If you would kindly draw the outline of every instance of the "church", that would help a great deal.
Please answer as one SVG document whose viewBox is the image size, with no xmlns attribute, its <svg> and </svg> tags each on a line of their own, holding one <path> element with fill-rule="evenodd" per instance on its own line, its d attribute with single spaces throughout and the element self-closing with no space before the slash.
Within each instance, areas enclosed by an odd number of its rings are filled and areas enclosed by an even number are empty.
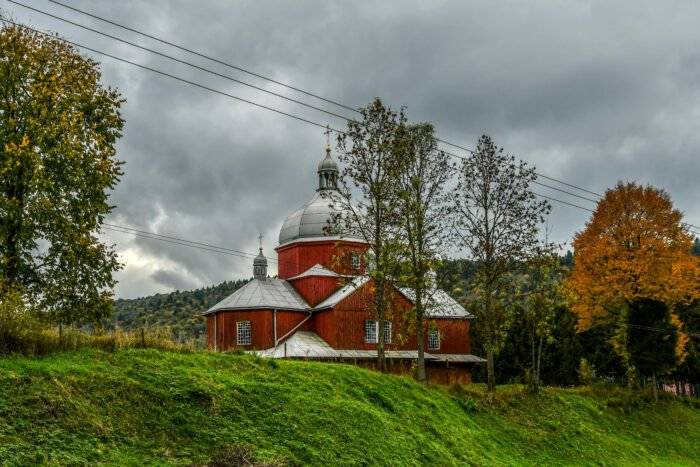
<svg viewBox="0 0 700 467">
<path fill-rule="evenodd" d="M 415 329 L 406 317 L 410 315 L 412 290 L 397 288 L 393 290 L 390 311 L 384 323 L 378 322 L 373 311 L 372 281 L 364 272 L 364 254 L 368 249 L 367 243 L 358 236 L 329 234 L 328 226 L 338 218 L 344 208 L 338 189 L 338 167 L 327 146 L 325 156 L 318 165 L 318 188 L 310 200 L 286 218 L 279 233 L 279 245 L 275 248 L 278 258 L 278 277 L 269 277 L 267 271 L 268 261 L 261 248 L 253 263 L 253 279 L 245 285 L 206 311 L 208 348 L 218 351 L 241 349 L 266 357 L 353 363 L 367 367 L 376 367 L 379 326 L 383 326 L 385 338 L 385 352 L 388 370 L 398 374 L 413 371 L 418 356 Z M 470 353 L 470 324 L 473 317 L 443 290 L 434 290 L 432 307 L 427 311 L 424 347 L 427 377 L 430 382 L 441 384 L 465 384 L 470 382 L 472 365 L 485 361 Z"/>
</svg>

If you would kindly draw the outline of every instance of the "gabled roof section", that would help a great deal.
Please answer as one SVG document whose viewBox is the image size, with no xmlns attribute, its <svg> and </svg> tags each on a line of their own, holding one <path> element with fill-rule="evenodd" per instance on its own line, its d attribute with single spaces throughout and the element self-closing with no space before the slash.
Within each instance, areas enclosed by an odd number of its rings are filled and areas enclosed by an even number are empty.
<svg viewBox="0 0 700 467">
<path fill-rule="evenodd" d="M 294 289 L 290 284 L 283 280 L 275 278 L 267 278 L 263 279 L 254 279 L 212 307 L 202 314 L 208 314 L 216 311 L 229 310 L 274 309 L 300 311 L 310 311 L 310 307 L 306 302 Z"/>
<path fill-rule="evenodd" d="M 353 293 L 369 281 L 369 276 L 355 276 L 349 283 L 344 286 L 320 303 L 314 307 L 315 310 L 319 310 L 333 307 L 341 301 Z"/>
<path fill-rule="evenodd" d="M 314 332 L 306 331 L 298 331 L 275 347 L 260 351 L 254 352 L 258 355 L 266 357 L 279 358 L 336 358 L 340 355 L 329 344 Z"/>
<path fill-rule="evenodd" d="M 473 318 L 473 315 L 471 314 L 445 291 L 441 289 L 434 289 L 432 292 L 432 299 L 428 306 L 426 313 L 426 318 Z M 413 303 L 415 299 L 415 293 L 413 289 L 407 288 L 399 288 L 400 292 Z"/>
<path fill-rule="evenodd" d="M 301 278 L 306 277 L 341 277 L 341 275 L 327 268 L 322 265 L 317 263 L 313 266 L 305 271 L 299 274 L 288 279 L 288 280 L 292 280 Z"/>
</svg>

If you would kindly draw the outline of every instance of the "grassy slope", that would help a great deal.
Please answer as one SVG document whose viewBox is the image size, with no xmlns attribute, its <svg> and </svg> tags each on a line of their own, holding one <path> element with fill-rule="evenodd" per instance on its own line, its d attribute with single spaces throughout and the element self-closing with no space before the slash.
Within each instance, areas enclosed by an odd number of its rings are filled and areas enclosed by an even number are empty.
<svg viewBox="0 0 700 467">
<path fill-rule="evenodd" d="M 250 443 L 261 458 L 281 457 L 301 464 L 347 464 L 367 461 L 371 464 L 549 464 L 663 464 L 690 465 L 700 457 L 700 410 L 678 401 L 664 401 L 654 406 L 621 392 L 604 395 L 582 390 L 547 390 L 538 397 L 525 396 L 519 388 L 508 387 L 490 401 L 479 388 L 473 386 L 458 392 L 420 386 L 405 378 L 383 375 L 350 366 L 295 362 L 276 362 L 229 354 L 176 354 L 143 349 L 114 352 L 85 351 L 57 355 L 42 359 L 0 358 L 0 459 L 9 464 L 56 463 L 183 464 L 206 462 L 221 445 L 240 442 Z"/>
</svg>

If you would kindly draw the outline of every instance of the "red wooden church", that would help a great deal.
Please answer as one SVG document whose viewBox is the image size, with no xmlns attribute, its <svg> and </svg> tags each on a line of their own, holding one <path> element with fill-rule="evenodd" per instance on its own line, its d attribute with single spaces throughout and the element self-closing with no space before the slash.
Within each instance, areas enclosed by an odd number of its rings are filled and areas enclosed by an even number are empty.
<svg viewBox="0 0 700 467">
<path fill-rule="evenodd" d="M 209 348 L 216 350 L 242 349 L 273 358 L 294 358 L 350 362 L 365 366 L 375 366 L 377 354 L 378 326 L 384 325 L 388 367 L 395 372 L 409 372 L 418 356 L 415 332 L 400 311 L 411 309 L 411 290 L 397 288 L 393 294 L 393 316 L 382 323 L 376 322 L 372 308 L 372 281 L 364 273 L 361 259 L 368 248 L 364 241 L 351 235 L 329 236 L 327 227 L 342 209 L 337 186 L 338 168 L 327 148 L 325 157 L 318 166 L 319 186 L 311 200 L 287 217 L 279 233 L 278 260 L 278 277 L 267 277 L 267 260 L 262 251 L 253 261 L 253 280 L 205 312 Z M 470 314 L 444 291 L 436 289 L 425 334 L 426 370 L 430 381 L 446 384 L 471 382 L 471 366 L 484 360 L 470 354 Z"/>
</svg>

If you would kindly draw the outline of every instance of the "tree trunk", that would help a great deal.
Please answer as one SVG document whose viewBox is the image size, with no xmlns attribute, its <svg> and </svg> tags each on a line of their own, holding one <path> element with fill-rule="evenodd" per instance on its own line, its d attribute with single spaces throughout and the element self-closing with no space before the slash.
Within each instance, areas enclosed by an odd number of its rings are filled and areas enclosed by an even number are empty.
<svg viewBox="0 0 700 467">
<path fill-rule="evenodd" d="M 386 362 L 384 344 L 385 337 L 384 332 L 384 328 L 385 312 L 384 307 L 385 303 L 384 298 L 384 291 L 385 285 L 384 278 L 376 281 L 375 302 L 377 321 L 378 344 L 377 347 L 377 369 L 382 372 L 386 372 Z"/>
<path fill-rule="evenodd" d="M 493 351 L 488 348 L 486 352 L 487 356 L 487 388 L 489 392 L 495 391 L 496 383 L 495 378 L 495 374 L 494 355 Z"/>
<path fill-rule="evenodd" d="M 658 390 L 656 376 L 655 372 L 652 372 L 652 379 L 653 391 L 654 401 L 657 402 L 658 402 Z"/>
<path fill-rule="evenodd" d="M 538 349 L 537 354 L 537 361 L 535 377 L 534 381 L 535 383 L 535 392 L 538 392 L 540 386 L 541 376 L 541 359 L 543 343 L 543 339 L 544 338 L 540 337 Z"/>
<path fill-rule="evenodd" d="M 423 382 L 426 380 L 425 359 L 424 354 L 424 323 L 423 314 L 422 293 L 417 290 L 416 295 L 416 332 L 418 352 L 417 371 L 417 377 L 418 381 Z"/>
</svg>

